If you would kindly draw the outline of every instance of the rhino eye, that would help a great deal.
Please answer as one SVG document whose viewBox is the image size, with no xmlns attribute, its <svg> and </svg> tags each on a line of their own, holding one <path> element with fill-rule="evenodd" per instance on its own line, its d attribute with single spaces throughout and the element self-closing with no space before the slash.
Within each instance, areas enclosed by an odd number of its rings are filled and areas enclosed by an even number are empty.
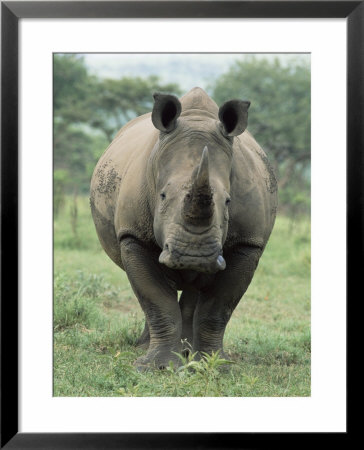
<svg viewBox="0 0 364 450">
<path fill-rule="evenodd" d="M 160 197 L 163 201 L 164 199 L 165 201 L 166 195 L 163 191 L 160 195 Z"/>
<path fill-rule="evenodd" d="M 229 205 L 231 201 L 230 197 L 229 199 L 228 197 L 225 202 L 225 205 Z"/>
</svg>

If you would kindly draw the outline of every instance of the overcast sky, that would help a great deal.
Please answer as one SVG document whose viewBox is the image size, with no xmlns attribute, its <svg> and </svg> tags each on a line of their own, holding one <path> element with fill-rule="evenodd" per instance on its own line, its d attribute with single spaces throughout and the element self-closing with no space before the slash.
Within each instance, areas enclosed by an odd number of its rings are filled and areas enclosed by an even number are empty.
<svg viewBox="0 0 364 450">
<path fill-rule="evenodd" d="M 120 78 L 126 76 L 138 76 L 145 77 L 151 75 L 158 75 L 162 82 L 166 82 L 178 83 L 182 89 L 186 91 L 196 86 L 206 89 L 209 83 L 227 70 L 235 60 L 241 60 L 253 55 L 240 54 L 139 54 L 88 54 L 84 55 L 86 63 L 92 73 L 100 77 L 113 78 Z M 310 54 L 253 54 L 258 58 L 265 58 L 270 59 L 279 58 L 282 64 L 288 64 L 294 60 L 298 60 L 304 64 L 310 65 Z"/>
</svg>

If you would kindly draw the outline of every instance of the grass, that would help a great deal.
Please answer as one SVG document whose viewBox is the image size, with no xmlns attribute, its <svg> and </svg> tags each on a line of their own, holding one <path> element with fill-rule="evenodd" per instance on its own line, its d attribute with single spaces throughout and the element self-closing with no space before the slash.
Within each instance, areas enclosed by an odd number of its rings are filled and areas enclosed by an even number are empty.
<svg viewBox="0 0 364 450">
<path fill-rule="evenodd" d="M 135 343 L 143 328 L 143 315 L 125 274 L 106 255 L 98 242 L 86 198 L 74 199 L 70 197 L 54 223 L 54 396 L 268 396 L 310 396 L 310 225 L 308 220 L 301 219 L 295 223 L 283 216 L 279 216 L 270 240 L 249 289 L 233 314 L 226 331 L 224 347 L 232 362 L 228 365 L 217 355 L 207 356 L 200 361 L 184 360 L 178 371 L 170 367 L 163 371 L 140 373 L 133 368 L 133 361 L 144 352 L 135 348 Z"/>
</svg>

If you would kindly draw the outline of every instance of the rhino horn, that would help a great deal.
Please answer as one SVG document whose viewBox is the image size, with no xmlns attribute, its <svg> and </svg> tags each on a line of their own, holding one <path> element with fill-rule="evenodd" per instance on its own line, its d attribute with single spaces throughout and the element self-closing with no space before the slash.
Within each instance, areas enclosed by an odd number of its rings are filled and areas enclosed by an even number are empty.
<svg viewBox="0 0 364 450">
<path fill-rule="evenodd" d="M 202 156 L 198 168 L 195 180 L 194 179 L 193 187 L 195 191 L 202 189 L 207 187 L 208 189 L 210 183 L 209 180 L 209 166 L 208 149 L 206 145 L 203 150 Z"/>
</svg>

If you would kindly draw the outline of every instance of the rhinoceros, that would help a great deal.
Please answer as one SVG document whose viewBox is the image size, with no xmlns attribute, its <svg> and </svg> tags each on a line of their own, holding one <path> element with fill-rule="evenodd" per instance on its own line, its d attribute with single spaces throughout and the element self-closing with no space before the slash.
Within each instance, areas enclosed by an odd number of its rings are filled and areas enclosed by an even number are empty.
<svg viewBox="0 0 364 450">
<path fill-rule="evenodd" d="M 135 364 L 138 369 L 165 368 L 171 361 L 176 365 L 179 360 L 175 354 L 184 350 L 183 343 L 190 343 L 189 350 L 198 355 L 220 351 L 221 357 L 226 357 L 223 348 L 223 339 L 226 326 L 235 308 L 249 285 L 274 225 L 277 203 L 277 182 L 266 155 L 246 128 L 250 102 L 235 99 L 227 101 L 220 107 L 200 88 L 194 88 L 180 99 L 173 95 L 155 92 L 153 111 L 133 119 L 122 128 L 101 157 L 94 171 L 91 183 L 90 201 L 93 218 L 101 245 L 110 258 L 126 273 L 135 294 L 145 315 L 145 327 L 138 343 L 147 350 L 145 355 L 137 359 Z"/>
</svg>

